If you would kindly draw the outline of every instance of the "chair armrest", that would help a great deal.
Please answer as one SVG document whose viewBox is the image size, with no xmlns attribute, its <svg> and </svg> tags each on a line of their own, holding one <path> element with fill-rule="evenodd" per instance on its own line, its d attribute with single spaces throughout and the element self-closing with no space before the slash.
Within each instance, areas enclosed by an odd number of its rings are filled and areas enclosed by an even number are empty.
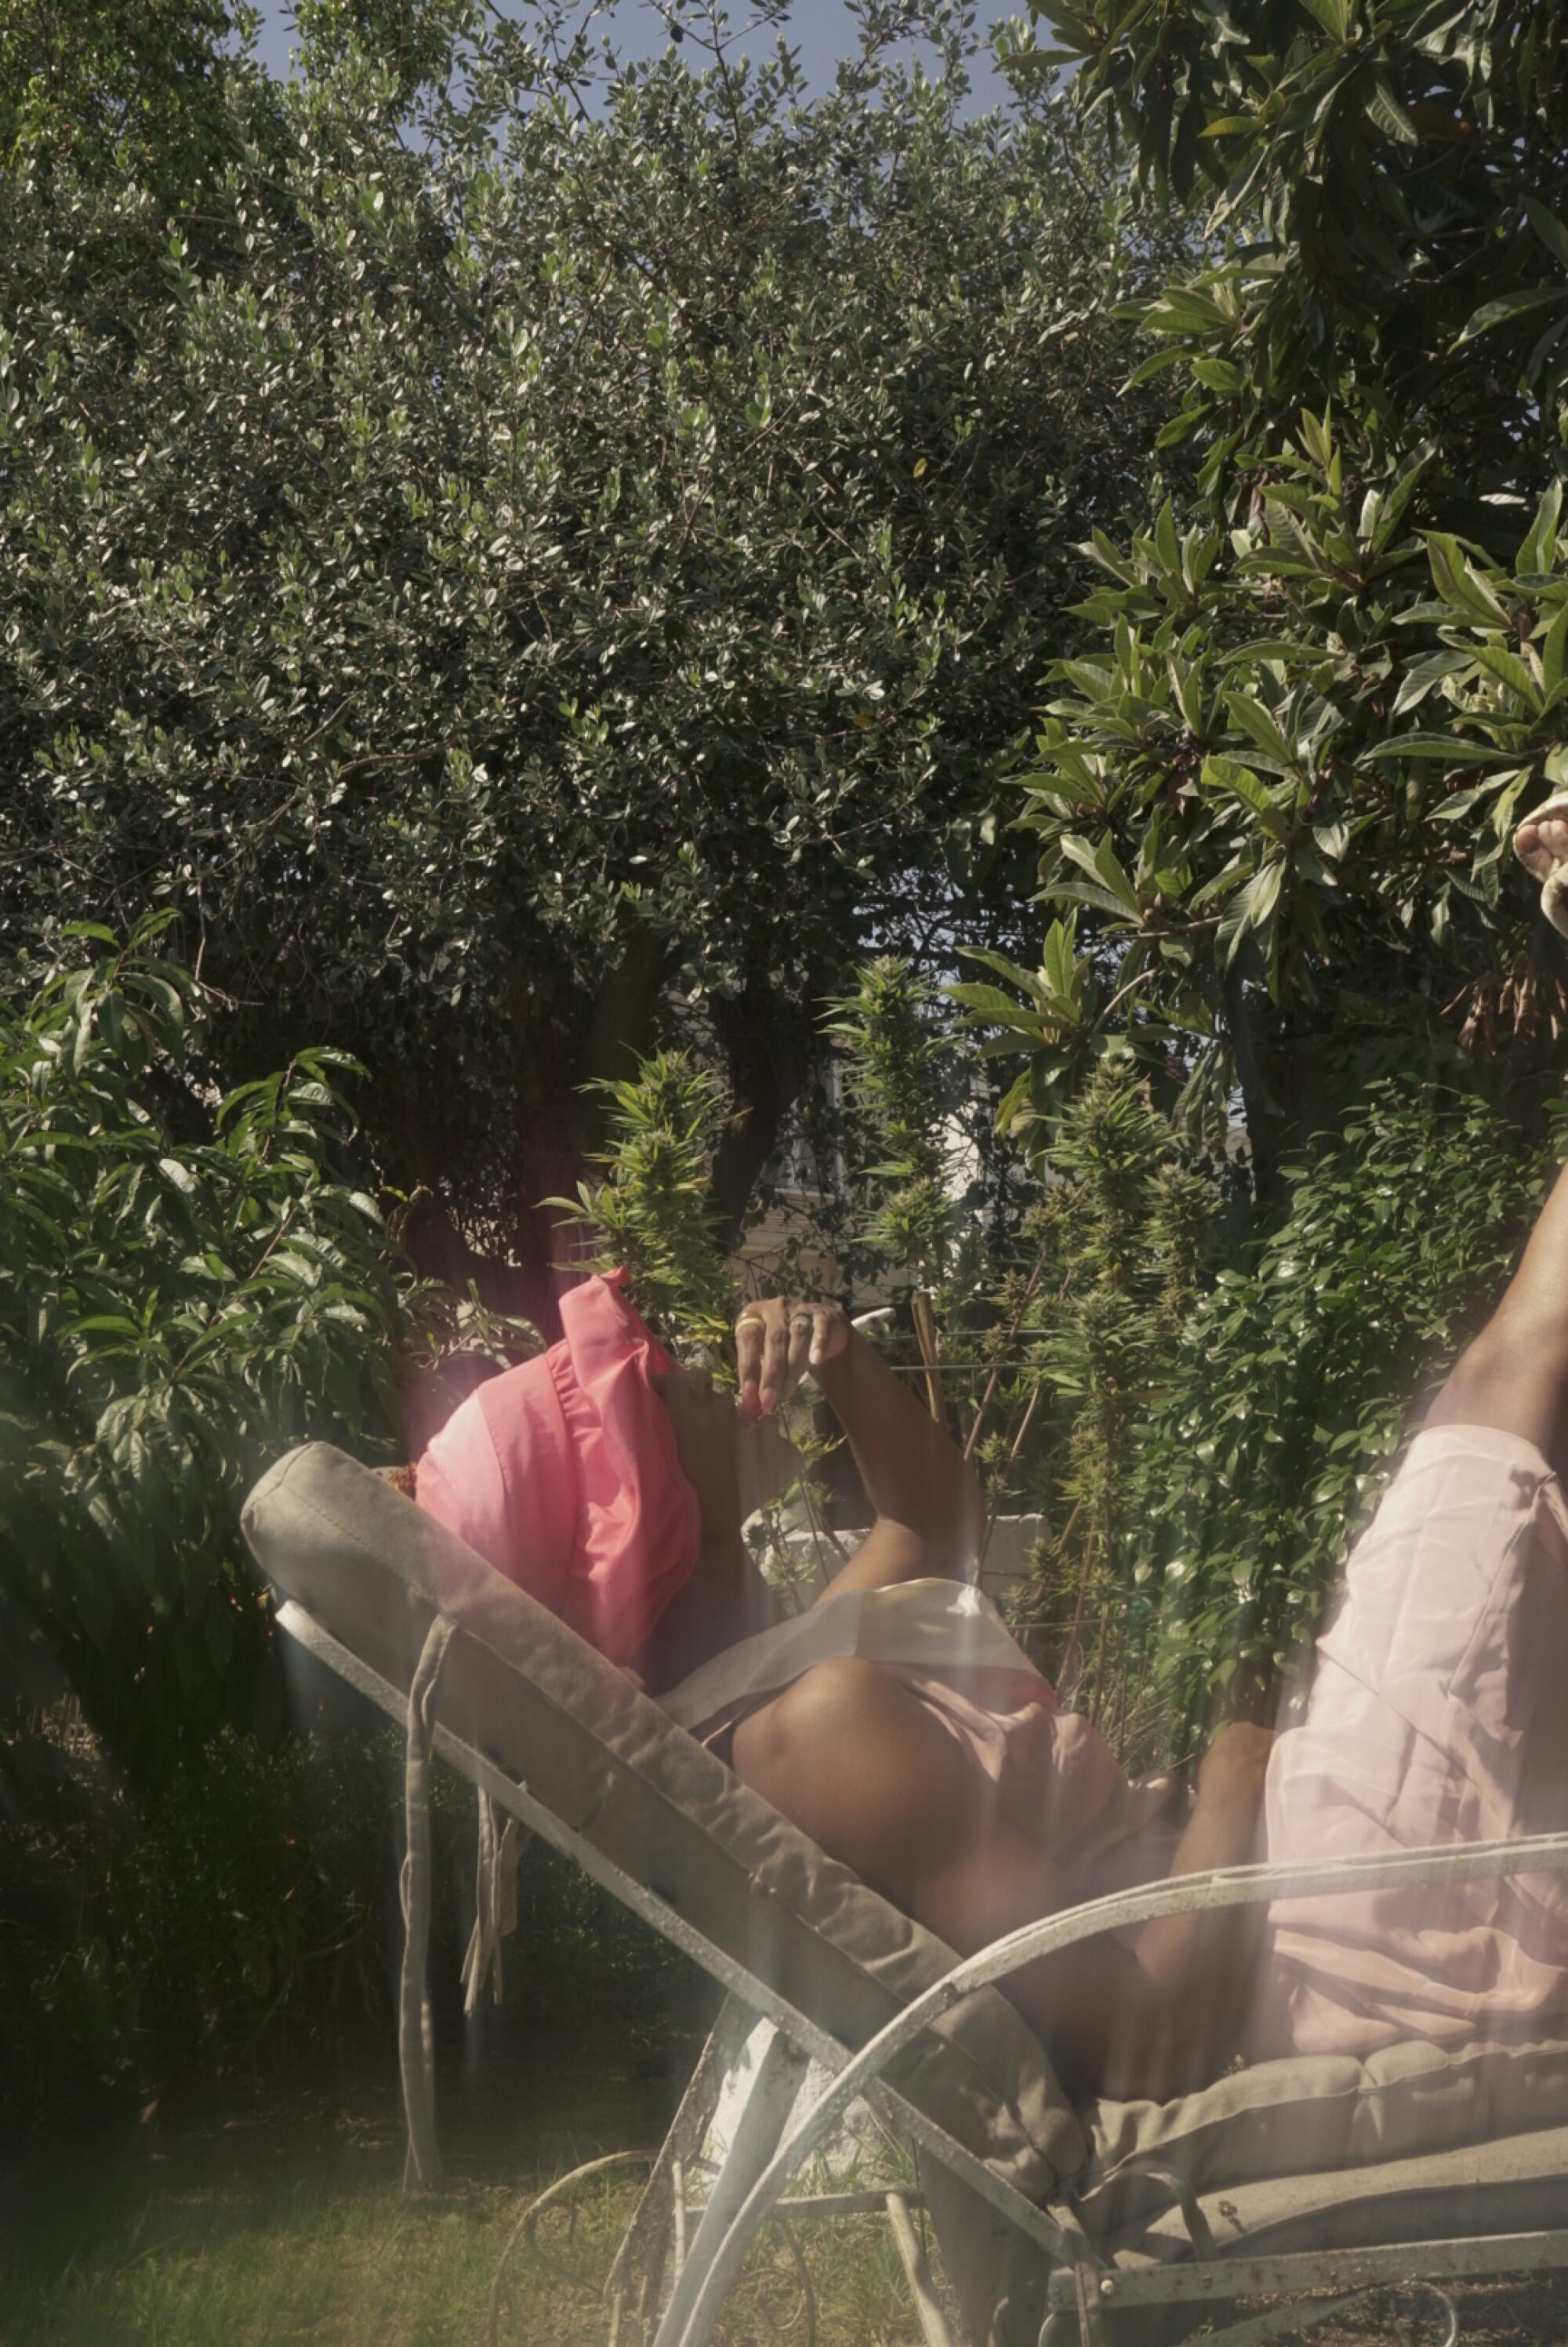
<svg viewBox="0 0 1568 2347">
<path fill-rule="evenodd" d="M 1180 1876 L 1090 1901 L 1020 1928 L 965 1960 L 910 2004 L 845 2066 L 784 2142 L 756 2183 L 721 2245 L 692 2312 L 687 2336 L 701 2340 L 753 2239 L 801 2162 L 831 2132 L 845 2109 L 876 2080 L 886 2062 L 948 2006 L 981 1986 L 994 1984 L 1027 1964 L 1108 1931 L 1194 1911 L 1296 1897 L 1543 1872 L 1568 1872 L 1568 1832 L 1471 1844 L 1429 1846 L 1393 1854 L 1257 1864 Z"/>
</svg>

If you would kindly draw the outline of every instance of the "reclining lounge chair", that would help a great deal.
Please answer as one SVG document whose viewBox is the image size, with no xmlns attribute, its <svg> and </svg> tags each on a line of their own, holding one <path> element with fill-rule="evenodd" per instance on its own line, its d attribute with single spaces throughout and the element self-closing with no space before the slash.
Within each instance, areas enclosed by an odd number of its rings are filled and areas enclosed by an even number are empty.
<svg viewBox="0 0 1568 2347">
<path fill-rule="evenodd" d="M 562 1850 L 723 1985 L 731 2004 L 654 2168 L 610 2280 L 610 2334 L 626 2347 L 703 2347 L 739 2261 L 801 2164 L 860 2096 L 916 2148 L 920 2181 L 971 2347 L 1139 2347 L 1210 2319 L 1230 2346 L 1309 2326 L 1367 2288 L 1568 2266 L 1562 2182 L 1568 2167 L 1568 2045 L 1392 2048 L 1370 2059 L 1301 2058 L 1258 2065 L 1171 2104 L 1069 2104 L 1040 2045 L 993 1982 L 1050 1947 L 1157 1912 L 1296 1891 L 1568 1868 L 1568 1835 L 1314 1869 L 1251 1868 L 1158 1884 L 1053 1917 L 965 1962 L 818 1850 L 570 1632 L 368 1469 L 322 1443 L 282 1459 L 250 1494 L 242 1522 L 251 1551 L 279 1595 L 281 1626 L 409 1729 L 410 1876 L 420 1873 L 424 1766 L 431 1743 L 508 1817 Z M 705 2084 L 743 2016 L 776 2024 L 728 2157 L 688 2241 L 684 2186 Z M 429 2180 L 435 2163 L 415 1878 L 404 1995 L 404 2065 L 413 2178 Z M 927 2342 L 948 2339 L 897 2194 L 889 2208 Z M 835 2074 L 831 2090 L 791 2124 L 807 2061 Z M 1298 2301 L 1225 2326 L 1225 2305 L 1258 2296 Z"/>
</svg>

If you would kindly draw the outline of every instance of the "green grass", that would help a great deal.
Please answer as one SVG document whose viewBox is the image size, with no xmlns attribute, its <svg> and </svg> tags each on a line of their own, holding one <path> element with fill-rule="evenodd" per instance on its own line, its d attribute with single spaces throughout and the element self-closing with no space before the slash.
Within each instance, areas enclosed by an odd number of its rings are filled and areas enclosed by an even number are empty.
<svg viewBox="0 0 1568 2347">
<path fill-rule="evenodd" d="M 601 2149 L 658 2142 L 669 2097 L 665 2080 L 576 2070 L 569 2062 L 558 2075 L 518 2074 L 446 2098 L 447 2184 L 436 2197 L 411 2201 L 401 2193 L 402 2147 L 395 2095 L 384 2087 L 343 2107 L 300 2106 L 243 2122 L 189 2130 L 155 2145 L 63 2144 L 32 2150 L 23 2185 L 8 2197 L 5 2347 L 260 2347 L 295 2342 L 334 2347 L 480 2347 L 492 2274 L 525 2197 Z M 918 2332 L 886 2225 L 873 2219 L 796 2224 L 795 2252 L 778 2231 L 765 2237 L 731 2298 L 720 2347 L 784 2347 L 807 2339 L 801 2260 L 809 2272 L 820 2347 L 917 2347 Z M 589 2181 L 543 2219 L 536 2243 L 518 2249 L 507 2265 L 500 2336 L 508 2347 L 602 2347 L 608 2326 L 599 2291 L 641 2182 L 634 2170 Z"/>
<path fill-rule="evenodd" d="M 523 2201 L 577 2164 L 610 2149 L 658 2142 L 691 2047 L 682 2045 L 668 2075 L 607 2048 L 601 2040 L 529 2052 L 446 2080 L 442 2119 L 449 2177 L 440 2194 L 415 2201 L 401 2193 L 402 2138 L 395 2086 L 386 2079 L 349 2097 L 295 2101 L 246 2118 L 128 2139 L 36 2142 L 0 2200 L 5 2268 L 0 2336 L 7 2347 L 482 2347 L 490 2280 Z M 777 2230 L 765 2236 L 729 2300 L 714 2347 L 804 2347 L 808 2335 L 802 2265 L 809 2276 L 818 2347 L 918 2347 L 918 2332 L 886 2223 L 876 2218 L 795 2222 L 794 2246 Z M 600 2290 L 640 2187 L 640 2173 L 620 2171 L 580 2185 L 507 2263 L 500 2337 L 506 2347 L 604 2347 L 608 2328 Z M 1456 2288 L 1468 2347 L 1560 2347 L 1568 2338 L 1568 2280 L 1548 2279 Z M 1436 2347 L 1443 2327 L 1430 2299 L 1389 2295 L 1382 2309 L 1309 2333 L 1327 2347 L 1369 2347 L 1386 2341 Z"/>
</svg>

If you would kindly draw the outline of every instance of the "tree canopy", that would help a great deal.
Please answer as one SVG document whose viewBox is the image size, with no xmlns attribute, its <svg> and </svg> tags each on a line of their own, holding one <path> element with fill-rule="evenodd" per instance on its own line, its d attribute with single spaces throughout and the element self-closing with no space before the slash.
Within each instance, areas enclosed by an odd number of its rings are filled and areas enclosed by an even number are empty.
<svg viewBox="0 0 1568 2347">
<path fill-rule="evenodd" d="M 598 1131 L 580 1091 L 662 1040 L 694 1039 L 723 1071 L 736 1112 L 715 1170 L 722 1207 L 735 1216 L 815 1048 L 815 1005 L 870 938 L 932 947 L 962 914 L 1010 938 L 1027 923 L 1028 863 L 988 811 L 1082 566 L 1072 542 L 1120 513 L 1143 477 L 1149 406 L 1118 398 L 1130 342 L 1104 302 L 1119 268 L 1105 143 L 1044 101 L 1007 121 L 959 119 L 958 67 L 930 79 L 895 62 L 891 22 L 813 99 L 785 47 L 760 67 L 692 45 L 635 67 L 552 46 L 548 10 L 520 26 L 470 9 L 425 10 L 387 64 L 354 9 L 321 0 L 302 14 L 301 77 L 279 89 L 241 55 L 214 68 L 222 133 L 177 202 L 126 145 L 110 172 L 23 136 L 5 184 L 0 304 L 3 946 L 15 956 L 81 916 L 125 928 L 150 907 L 176 912 L 175 944 L 233 1008 L 215 1043 L 236 1078 L 324 1036 L 370 1068 L 366 1125 L 383 1170 L 426 1209 L 427 1261 L 465 1270 L 450 1223 L 480 1245 L 514 1242 L 537 1199 L 571 1187 Z M 929 9 L 951 44 L 964 12 Z"/>
<path fill-rule="evenodd" d="M 1555 5 L 1455 7 L 1386 0 L 1287 0 L 1248 13 L 1245 35 L 1222 12 L 1185 4 L 1153 13 L 1122 0 L 1095 13 L 1046 9 L 1085 117 L 1114 117 L 1132 157 L 1128 202 L 1139 218 L 1169 203 L 1192 223 L 1194 260 L 1136 313 L 1152 344 L 1137 373 L 1179 384 L 1184 402 L 1159 436 L 1194 466 L 1132 538 L 1095 534 L 1101 580 L 1083 610 L 1100 641 L 1058 665 L 1022 805 L 1047 897 L 1074 912 L 1037 971 L 1006 970 L 990 1009 L 1032 1064 L 1013 1104 L 1026 1116 L 1050 1106 L 1052 1083 L 1123 1027 L 1197 1123 L 1214 1132 L 1237 1083 L 1266 1192 L 1284 1150 L 1324 1122 L 1382 1064 L 1454 1069 L 1462 1048 L 1526 1107 L 1568 1010 L 1563 959 L 1507 850 L 1519 815 L 1564 777 L 1568 569 L 1559 539 L 1564 426 L 1560 351 L 1568 313 L 1563 11 Z"/>
</svg>

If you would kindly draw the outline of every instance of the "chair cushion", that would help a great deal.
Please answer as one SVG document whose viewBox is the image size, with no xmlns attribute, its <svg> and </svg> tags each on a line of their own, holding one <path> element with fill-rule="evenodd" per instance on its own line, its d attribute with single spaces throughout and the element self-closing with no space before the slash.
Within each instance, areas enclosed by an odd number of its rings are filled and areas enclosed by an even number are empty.
<svg viewBox="0 0 1568 2347">
<path fill-rule="evenodd" d="M 267 1577 L 370 1667 L 405 1692 L 435 1609 L 456 1626 L 441 1675 L 436 1716 L 634 1881 L 654 1891 L 712 1942 L 844 2045 L 856 2049 L 958 1961 L 950 1950 L 820 1850 L 563 1624 L 371 1471 L 331 1446 L 313 1443 L 288 1454 L 253 1489 L 242 1512 L 244 1535 Z M 999 1992 L 985 1989 L 947 2012 L 888 2069 L 888 2084 L 1021 2192 L 1040 2202 L 1085 2163 L 1087 2142 L 1037 2040 Z"/>
<path fill-rule="evenodd" d="M 1086 2110 L 1091 2161 L 1072 2189 L 1079 2214 L 1095 2241 L 1133 2259 L 1184 2253 L 1187 2231 L 1167 2187 L 1139 2168 L 1152 2159 L 1179 2171 L 1197 2196 L 1222 2250 L 1268 2227 L 1269 2247 L 1394 2239 L 1399 2201 L 1450 2208 L 1452 2191 L 1465 2178 L 1512 2188 L 1568 2132 L 1568 2044 L 1473 2045 L 1450 2049 L 1408 2041 L 1359 2059 L 1337 2055 L 1285 2058 L 1230 2073 L 1205 2090 L 1166 2104 L 1099 2102 Z"/>
</svg>

